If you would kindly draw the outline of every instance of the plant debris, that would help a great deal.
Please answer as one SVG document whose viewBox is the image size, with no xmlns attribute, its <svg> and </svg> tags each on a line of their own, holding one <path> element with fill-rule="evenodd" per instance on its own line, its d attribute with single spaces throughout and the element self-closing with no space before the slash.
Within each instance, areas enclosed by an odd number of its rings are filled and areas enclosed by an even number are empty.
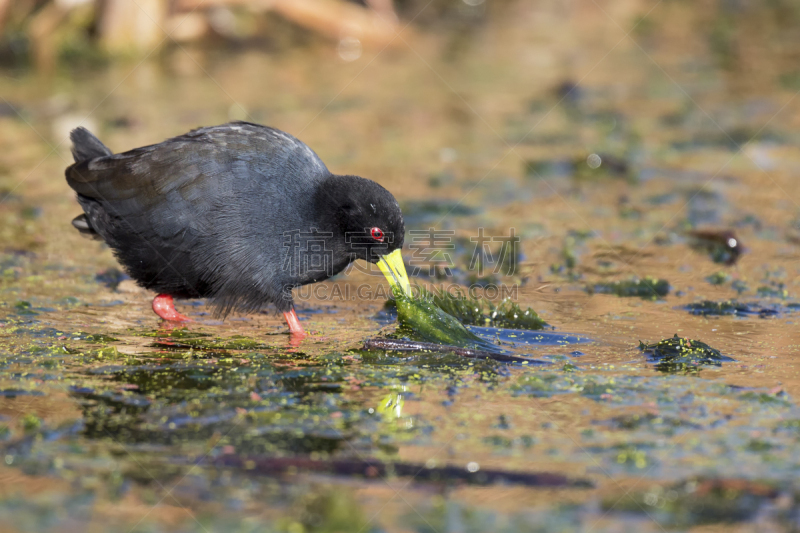
<svg viewBox="0 0 800 533">
<path fill-rule="evenodd" d="M 462 348 L 438 344 L 400 339 L 371 338 L 364 341 L 364 349 L 369 350 L 377 349 L 381 350 L 403 352 L 423 352 L 450 353 L 471 359 L 489 359 L 506 363 L 537 364 L 535 365 L 551 364 L 546 361 L 515 356 L 502 353 Z"/>
<path fill-rule="evenodd" d="M 727 273 L 723 271 L 718 271 L 706 277 L 706 281 L 713 285 L 723 285 L 731 280 L 731 276 Z"/>
<path fill-rule="evenodd" d="M 591 294 L 597 293 L 602 294 L 614 294 L 621 297 L 639 297 L 645 299 L 655 300 L 667 296 L 671 289 L 669 282 L 666 280 L 647 276 L 641 279 L 637 278 L 623 281 L 603 282 L 587 287 L 587 291 Z"/>
<path fill-rule="evenodd" d="M 651 344 L 646 344 L 640 341 L 639 349 L 648 356 L 648 361 L 657 363 L 658 370 L 676 370 L 703 365 L 721 366 L 722 361 L 732 361 L 734 360 L 721 354 L 721 352 L 700 341 L 679 337 L 676 332 L 674 337 Z"/>
<path fill-rule="evenodd" d="M 764 505 L 779 497 L 780 489 L 772 483 L 734 478 L 696 478 L 683 481 L 673 486 L 653 488 L 643 494 L 627 495 L 621 499 L 610 500 L 602 504 L 602 509 L 608 509 L 612 506 L 627 513 L 642 514 L 651 517 L 648 512 L 659 512 L 659 520 L 668 527 L 687 529 L 694 525 L 729 523 L 739 523 L 752 521 L 762 510 Z"/>
<path fill-rule="evenodd" d="M 724 316 L 728 315 L 741 316 L 757 316 L 762 318 L 776 317 L 782 313 L 778 308 L 764 307 L 756 303 L 749 303 L 739 302 L 732 300 L 716 302 L 717 301 L 703 300 L 705 301 L 691 303 L 681 307 L 694 315 L 707 316 Z M 786 306 L 789 311 L 793 310 L 791 306 Z"/>
<path fill-rule="evenodd" d="M 398 313 L 399 326 L 396 333 L 401 336 L 406 336 L 414 340 L 437 343 L 466 348 L 490 351 L 496 351 L 496 347 L 490 342 L 479 337 L 465 328 L 463 324 L 456 318 L 439 308 L 434 301 L 426 298 L 414 298 L 398 290 L 393 290 Z"/>
<path fill-rule="evenodd" d="M 708 254 L 713 262 L 722 264 L 731 265 L 735 264 L 744 250 L 741 242 L 731 230 L 724 231 L 693 231 L 689 232 L 690 242 L 690 246 L 696 250 Z"/>
<path fill-rule="evenodd" d="M 504 299 L 496 305 L 490 301 L 473 298 L 461 293 L 454 295 L 446 291 L 441 291 L 433 293 L 426 291 L 422 297 L 430 299 L 440 308 L 464 324 L 486 327 L 497 327 L 513 329 L 534 330 L 540 330 L 550 327 L 533 309 L 529 308 L 523 311 L 519 305 L 508 298 Z"/>
<path fill-rule="evenodd" d="M 334 460 L 325 461 L 302 458 L 280 457 L 242 457 L 234 455 L 225 455 L 205 462 L 219 467 L 245 469 L 256 474 L 272 476 L 299 471 L 315 472 L 343 476 L 363 477 L 368 478 L 411 477 L 416 481 L 451 482 L 462 482 L 470 484 L 485 485 L 497 483 L 542 487 L 561 487 L 590 488 L 594 486 L 592 482 L 584 479 L 571 479 L 563 475 L 544 472 L 540 473 L 532 473 L 481 468 L 477 463 L 470 463 L 467 467 L 450 465 L 434 466 L 401 462 L 387 463 L 372 459 Z"/>
</svg>

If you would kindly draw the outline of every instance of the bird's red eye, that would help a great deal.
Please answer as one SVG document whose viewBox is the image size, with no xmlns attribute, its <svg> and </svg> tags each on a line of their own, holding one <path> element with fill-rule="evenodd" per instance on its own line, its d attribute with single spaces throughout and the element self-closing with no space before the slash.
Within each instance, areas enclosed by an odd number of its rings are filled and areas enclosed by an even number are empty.
<svg viewBox="0 0 800 533">
<path fill-rule="evenodd" d="M 373 227 L 370 231 L 370 233 L 373 239 L 380 242 L 383 242 L 384 237 L 384 233 L 381 229 L 377 227 Z"/>
</svg>

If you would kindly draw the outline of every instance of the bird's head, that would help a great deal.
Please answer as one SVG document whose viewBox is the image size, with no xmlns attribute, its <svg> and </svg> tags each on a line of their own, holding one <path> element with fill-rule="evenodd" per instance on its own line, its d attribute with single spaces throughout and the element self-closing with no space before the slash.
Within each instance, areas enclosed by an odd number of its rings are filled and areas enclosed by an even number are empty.
<svg viewBox="0 0 800 533">
<path fill-rule="evenodd" d="M 393 287 L 398 286 L 410 294 L 409 283 L 400 251 L 403 245 L 405 232 L 403 217 L 398 202 L 390 192 L 376 182 L 356 176 L 330 176 L 318 191 L 315 201 L 316 208 L 324 223 L 323 227 L 333 233 L 337 242 L 333 243 L 334 248 L 351 260 L 362 259 L 371 263 L 377 263 Z"/>
</svg>

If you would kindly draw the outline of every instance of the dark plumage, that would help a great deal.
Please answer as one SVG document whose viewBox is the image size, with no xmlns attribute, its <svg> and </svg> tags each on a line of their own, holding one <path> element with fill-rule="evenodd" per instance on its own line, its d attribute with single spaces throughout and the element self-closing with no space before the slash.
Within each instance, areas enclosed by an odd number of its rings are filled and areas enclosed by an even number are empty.
<svg viewBox="0 0 800 533">
<path fill-rule="evenodd" d="M 72 222 L 79 231 L 101 237 L 111 248 L 130 276 L 145 288 L 176 297 L 208 297 L 222 316 L 233 310 L 251 312 L 273 302 L 282 312 L 292 309 L 291 288 L 327 279 L 358 258 L 373 262 L 403 245 L 404 227 L 401 211 L 395 198 L 379 184 L 361 177 L 333 175 L 309 146 L 279 130 L 242 121 L 199 129 L 154 145 L 115 155 L 87 130 L 80 127 L 71 133 L 75 163 L 66 169 L 66 177 L 85 213 Z M 379 228 L 386 237 L 382 243 L 373 228 Z M 311 239 L 313 230 L 320 234 Z"/>
</svg>

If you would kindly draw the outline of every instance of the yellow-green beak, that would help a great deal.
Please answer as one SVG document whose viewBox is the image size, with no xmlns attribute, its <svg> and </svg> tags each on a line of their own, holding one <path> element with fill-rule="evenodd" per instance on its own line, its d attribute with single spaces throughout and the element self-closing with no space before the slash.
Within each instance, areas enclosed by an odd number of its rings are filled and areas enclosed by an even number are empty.
<svg viewBox="0 0 800 533">
<path fill-rule="evenodd" d="M 380 269 L 393 289 L 399 289 L 409 296 L 411 295 L 411 291 L 410 284 L 403 261 L 400 248 L 387 255 L 382 256 L 380 260 L 377 264 Z"/>
</svg>

